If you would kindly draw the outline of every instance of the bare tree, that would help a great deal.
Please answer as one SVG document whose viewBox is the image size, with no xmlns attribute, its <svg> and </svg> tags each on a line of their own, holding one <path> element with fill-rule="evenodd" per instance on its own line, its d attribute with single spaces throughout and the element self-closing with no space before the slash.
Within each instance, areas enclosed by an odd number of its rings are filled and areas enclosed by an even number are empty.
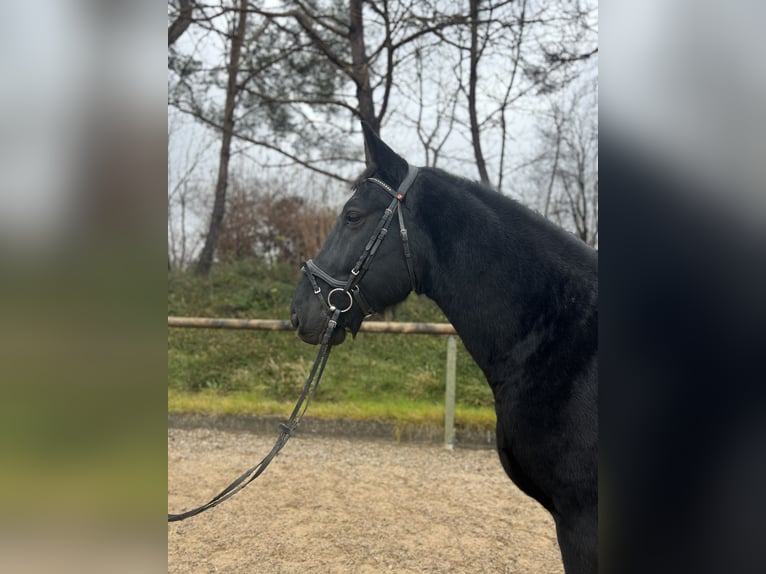
<svg viewBox="0 0 766 574">
<path fill-rule="evenodd" d="M 238 74 L 240 57 L 247 27 L 247 10 L 248 0 L 239 0 L 239 8 L 231 37 L 229 60 L 227 68 L 228 78 L 225 101 L 218 172 L 215 190 L 214 204 L 204 245 L 200 254 L 195 270 L 198 274 L 207 275 L 213 263 L 215 251 L 224 217 L 231 145 L 235 122 L 234 113 L 236 100 L 239 90 Z"/>
<path fill-rule="evenodd" d="M 468 110 L 470 122 L 471 139 L 473 147 L 475 160 L 481 182 L 489 185 L 489 179 L 484 156 L 481 146 L 480 128 L 477 111 L 477 100 L 478 68 L 479 60 L 486 44 L 486 35 L 480 47 L 479 42 L 479 6 L 480 0 L 469 0 L 470 37 L 468 104 Z"/>
<path fill-rule="evenodd" d="M 421 46 L 415 52 L 415 82 L 400 85 L 401 96 L 410 102 L 416 111 L 415 118 L 403 117 L 402 121 L 413 128 L 422 146 L 426 166 L 437 167 L 443 149 L 455 127 L 456 109 L 459 102 L 458 92 L 454 90 L 439 69 L 431 70 L 426 60 L 430 60 L 429 54 L 433 46 Z M 435 96 L 430 101 L 425 91 L 434 92 Z"/>
<path fill-rule="evenodd" d="M 507 120 L 508 110 L 512 102 L 512 96 L 521 62 L 522 48 L 524 44 L 524 34 L 526 22 L 526 14 L 527 0 L 522 0 L 520 4 L 519 18 L 516 21 L 516 27 L 513 33 L 512 58 L 512 62 L 510 74 L 499 108 L 500 124 L 500 154 L 497 179 L 497 189 L 502 190 L 507 147 L 507 143 L 509 136 L 509 130 Z"/>
<path fill-rule="evenodd" d="M 547 186 L 543 214 L 547 218 L 549 215 L 551 201 L 556 178 L 559 173 L 559 163 L 561 152 L 561 147 L 564 128 L 564 115 L 559 105 L 555 101 L 551 105 L 551 117 L 553 130 L 547 137 L 547 141 L 553 141 L 553 158 Z"/>
<path fill-rule="evenodd" d="M 426 35 L 465 23 L 466 18 L 463 14 L 431 10 L 426 14 L 418 12 L 418 8 L 429 8 L 428 4 L 411 1 L 393 6 L 386 0 L 348 0 L 348 9 L 344 11 L 339 3 L 313 4 L 296 1 L 292 10 L 281 12 L 258 10 L 262 14 L 277 19 L 292 18 L 297 22 L 315 50 L 326 58 L 354 87 L 355 101 L 344 99 L 303 99 L 299 102 L 289 102 L 272 99 L 275 103 L 306 103 L 321 106 L 336 106 L 352 114 L 358 120 L 364 120 L 378 133 L 389 108 L 390 100 L 400 64 L 414 53 L 416 41 Z M 259 93 L 259 97 L 269 100 L 269 94 Z M 375 94 L 379 94 L 379 104 L 375 100 Z M 369 28 L 374 31 L 370 40 Z"/>
<path fill-rule="evenodd" d="M 259 49 L 258 41 L 273 21 L 269 18 L 261 18 L 254 29 L 249 24 L 253 12 L 247 0 L 238 0 L 235 6 L 221 1 L 219 6 L 196 3 L 193 7 L 199 9 L 199 16 L 193 22 L 198 33 L 195 39 L 207 42 L 211 36 L 221 39 L 226 46 L 227 60 L 225 70 L 204 60 L 209 54 L 181 54 L 173 48 L 169 54 L 169 67 L 175 74 L 169 90 L 169 101 L 177 109 L 192 116 L 221 134 L 214 199 L 204 243 L 195 267 L 196 273 L 207 274 L 213 264 L 226 210 L 229 167 L 235 141 L 247 142 L 277 151 L 282 151 L 277 145 L 251 136 L 255 127 L 267 117 L 271 133 L 279 133 L 280 111 L 264 106 L 243 105 L 245 87 L 265 71 L 283 64 L 286 58 L 292 53 L 292 49 L 283 49 L 290 41 L 274 46 L 278 57 L 266 62 L 258 58 Z M 184 29 L 189 28 L 190 6 L 184 2 L 182 9 L 171 28 L 180 20 L 184 20 Z M 224 95 L 223 110 L 217 108 L 215 101 L 222 90 Z M 334 174 L 310 164 L 310 160 L 304 164 L 326 175 Z M 225 31 L 221 26 L 221 20 L 229 21 Z M 300 162 L 300 157 L 287 153 L 288 157 Z M 221 86 L 220 78 L 225 74 L 225 86 Z M 305 76 L 299 76 L 297 81 L 305 80 Z M 199 49 L 199 41 L 193 51 Z"/>
<path fill-rule="evenodd" d="M 559 178 L 568 209 L 568 214 L 574 226 L 575 234 L 586 243 L 596 246 L 598 238 L 598 151 L 597 132 L 593 123 L 581 115 L 575 115 L 563 137 L 562 165 L 559 169 Z"/>
<path fill-rule="evenodd" d="M 507 121 L 514 106 L 543 95 L 559 91 L 579 75 L 579 65 L 598 52 L 595 48 L 573 55 L 576 46 L 590 46 L 597 41 L 597 31 L 590 26 L 594 8 L 560 1 L 542 3 L 526 0 L 511 2 L 507 0 L 469 0 L 469 26 L 451 29 L 451 34 L 440 34 L 446 47 L 456 52 L 459 65 L 455 67 L 456 88 L 465 99 L 465 116 L 456 118 L 456 123 L 466 129 L 480 180 L 501 190 L 507 169 L 508 143 L 512 136 L 512 128 Z M 497 142 L 487 156 L 483 144 L 486 140 Z M 495 168 L 497 176 L 490 177 Z"/>
<path fill-rule="evenodd" d="M 575 235 L 592 246 L 598 246 L 598 136 L 597 113 L 597 88 L 590 83 L 564 97 L 551 101 L 548 123 L 541 130 L 541 141 L 544 148 L 539 158 L 541 167 L 548 170 L 544 204 L 544 214 L 563 226 L 572 230 Z"/>
<path fill-rule="evenodd" d="M 189 138 L 184 132 L 185 128 L 181 123 L 177 114 L 168 116 L 168 193 L 167 200 L 168 232 L 168 268 L 185 268 L 195 256 L 201 246 L 203 234 L 190 232 L 196 221 L 202 221 L 209 213 L 209 202 L 205 200 L 208 190 L 201 173 L 205 154 L 209 141 L 204 137 Z"/>
</svg>

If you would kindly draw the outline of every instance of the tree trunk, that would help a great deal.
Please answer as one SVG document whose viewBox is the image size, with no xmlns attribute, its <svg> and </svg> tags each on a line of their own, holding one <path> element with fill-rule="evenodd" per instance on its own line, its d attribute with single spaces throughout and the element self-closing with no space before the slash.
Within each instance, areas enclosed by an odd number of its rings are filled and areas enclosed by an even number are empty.
<svg viewBox="0 0 766 574">
<path fill-rule="evenodd" d="M 380 134 L 380 124 L 376 116 L 373 98 L 373 91 L 370 84 L 369 65 L 365 45 L 362 7 L 363 9 L 363 0 L 349 0 L 350 25 L 349 36 L 354 80 L 361 119 L 369 123 L 375 133 Z"/>
<path fill-rule="evenodd" d="M 554 119 L 556 131 L 556 137 L 554 157 L 545 200 L 543 216 L 547 218 L 549 213 L 550 202 L 552 197 L 552 193 L 559 166 L 563 125 L 563 116 L 560 116 L 559 107 L 554 107 Z"/>
<path fill-rule="evenodd" d="M 232 36 L 228 72 L 228 78 L 223 121 L 223 129 L 213 210 L 211 216 L 208 233 L 195 270 L 198 274 L 207 275 L 211 269 L 218 240 L 223 223 L 228 183 L 228 174 L 232 135 L 234 128 L 234 112 L 238 90 L 237 80 L 241 50 L 246 30 L 247 6 L 247 0 L 240 0 L 240 5 L 236 33 Z"/>
<path fill-rule="evenodd" d="M 193 4 L 192 0 L 179 0 L 180 9 L 179 14 L 168 29 L 168 47 L 175 43 L 188 28 L 193 20 Z"/>
<path fill-rule="evenodd" d="M 489 185 L 489 179 L 483 154 L 481 147 L 480 136 L 480 131 L 478 123 L 476 95 L 478 78 L 477 70 L 479 57 L 478 42 L 478 7 L 480 0 L 470 0 L 470 30 L 471 34 L 470 47 L 470 64 L 469 87 L 468 101 L 471 133 L 475 158 L 480 177 L 482 183 Z"/>
</svg>

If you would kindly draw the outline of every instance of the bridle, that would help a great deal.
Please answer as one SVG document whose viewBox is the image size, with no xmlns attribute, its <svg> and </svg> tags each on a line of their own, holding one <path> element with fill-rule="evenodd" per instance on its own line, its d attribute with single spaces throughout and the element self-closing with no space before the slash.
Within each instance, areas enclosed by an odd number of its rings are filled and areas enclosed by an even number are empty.
<svg viewBox="0 0 766 574">
<path fill-rule="evenodd" d="M 417 292 L 417 286 L 407 232 L 403 217 L 403 211 L 400 206 L 418 173 L 418 167 L 408 166 L 408 173 L 396 191 L 380 179 L 369 177 L 360 183 L 371 182 L 394 198 L 381 217 L 373 233 L 349 274 L 347 279 L 339 280 L 323 270 L 311 259 L 305 262 L 301 269 L 308 279 L 315 294 L 330 317 L 338 311 L 340 315 L 350 310 L 355 301 L 366 318 L 375 312 L 361 291 L 359 284 L 370 267 L 379 247 L 386 235 L 394 214 L 398 214 L 400 233 L 412 290 Z M 330 288 L 325 300 L 316 278 L 322 279 Z M 337 298 L 345 295 L 345 300 Z"/>
<path fill-rule="evenodd" d="M 168 522 L 180 521 L 196 515 L 217 505 L 231 497 L 261 475 L 287 442 L 299 425 L 318 386 L 325 368 L 332 346 L 331 340 L 340 315 L 350 310 L 355 300 L 366 316 L 373 312 L 359 289 L 359 283 L 369 268 L 380 244 L 387 234 L 394 212 L 398 213 L 402 241 L 412 288 L 416 292 L 416 283 L 407 234 L 400 205 L 418 173 L 418 168 L 409 165 L 408 174 L 396 191 L 378 178 L 367 178 L 362 183 L 369 181 L 375 184 L 392 196 L 393 200 L 382 216 L 363 252 L 352 269 L 347 280 L 343 281 L 334 278 L 320 268 L 311 260 L 306 261 L 301 269 L 308 277 L 314 291 L 327 311 L 328 319 L 321 341 L 319 350 L 298 400 L 287 422 L 280 424 L 280 434 L 270 452 L 258 463 L 243 473 L 221 492 L 205 504 L 190 510 L 176 514 L 168 513 Z M 326 302 L 316 280 L 317 276 L 333 288 L 328 292 Z M 347 299 L 345 307 L 333 304 L 333 296 L 338 293 L 345 295 Z"/>
</svg>

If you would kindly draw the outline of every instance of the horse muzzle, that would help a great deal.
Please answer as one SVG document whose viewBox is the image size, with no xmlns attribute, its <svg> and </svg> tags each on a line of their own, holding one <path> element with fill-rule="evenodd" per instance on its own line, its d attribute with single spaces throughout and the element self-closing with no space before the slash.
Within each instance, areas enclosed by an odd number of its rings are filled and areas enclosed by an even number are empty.
<svg viewBox="0 0 766 574">
<path fill-rule="evenodd" d="M 327 319 L 316 321 L 301 320 L 300 314 L 296 309 L 292 309 L 290 315 L 290 322 L 292 327 L 297 330 L 297 334 L 301 340 L 312 345 L 316 345 L 320 343 L 327 326 Z M 331 344 L 336 345 L 340 344 L 346 339 L 346 332 L 342 325 L 338 325 L 333 332 L 330 340 Z"/>
</svg>

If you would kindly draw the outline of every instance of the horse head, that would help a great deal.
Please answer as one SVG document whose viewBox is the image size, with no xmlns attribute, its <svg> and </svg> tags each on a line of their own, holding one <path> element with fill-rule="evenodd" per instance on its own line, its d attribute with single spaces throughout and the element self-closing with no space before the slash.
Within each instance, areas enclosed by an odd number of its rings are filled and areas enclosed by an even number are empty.
<svg viewBox="0 0 766 574">
<path fill-rule="evenodd" d="M 363 122 L 366 157 L 366 168 L 353 187 L 352 195 L 343 207 L 333 228 L 314 259 L 306 262 L 302 267 L 303 275 L 294 292 L 290 312 L 291 322 L 303 341 L 313 344 L 319 343 L 330 315 L 336 309 L 341 311 L 331 342 L 339 345 L 345 338 L 347 330 L 357 333 L 364 318 L 373 312 L 382 310 L 405 299 L 415 284 L 413 266 L 406 232 L 401 232 L 409 213 L 406 194 L 413 182 L 417 171 L 391 149 Z M 385 239 L 392 234 L 401 238 Z"/>
</svg>

